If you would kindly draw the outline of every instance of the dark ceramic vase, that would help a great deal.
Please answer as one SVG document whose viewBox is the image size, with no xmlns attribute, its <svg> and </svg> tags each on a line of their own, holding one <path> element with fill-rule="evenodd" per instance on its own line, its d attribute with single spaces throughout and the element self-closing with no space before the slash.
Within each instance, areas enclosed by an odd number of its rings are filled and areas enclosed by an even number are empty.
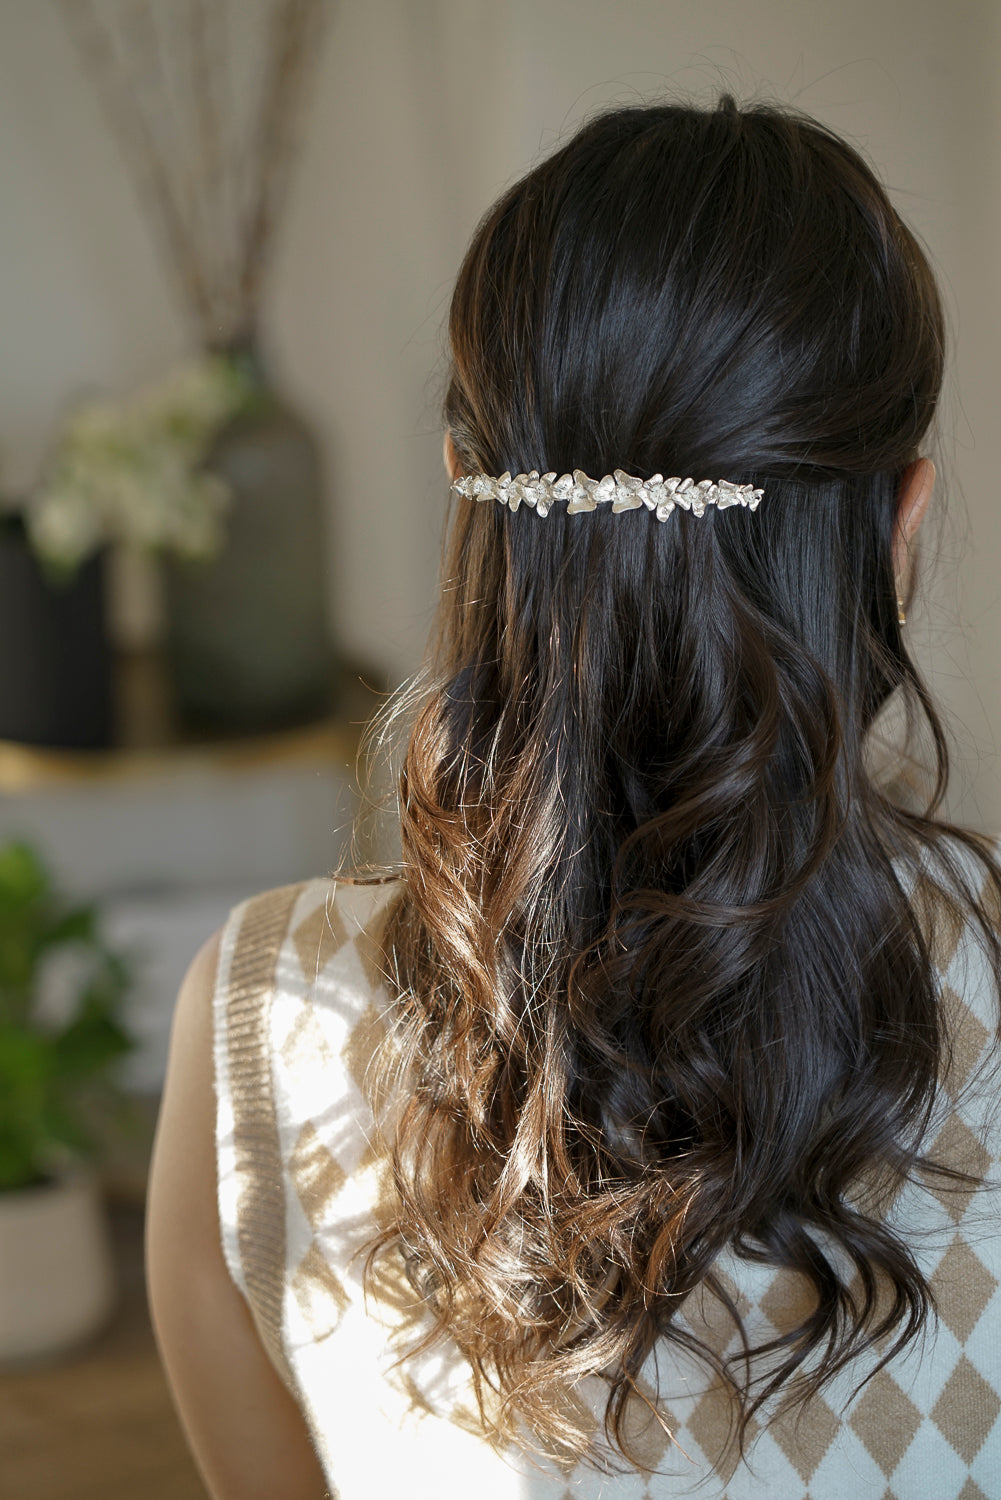
<svg viewBox="0 0 1001 1500">
<path fill-rule="evenodd" d="M 56 748 L 89 749 L 108 747 L 112 737 L 112 666 L 106 624 L 104 553 L 92 557 L 64 582 L 49 581 L 30 547 L 20 518 L 8 516 L 0 524 L 0 739 Z"/>
<path fill-rule="evenodd" d="M 225 517 L 225 542 L 219 556 L 207 562 L 169 561 L 166 568 L 167 646 L 177 709 L 187 723 L 218 729 L 263 730 L 315 718 L 331 707 L 333 668 L 326 615 L 324 509 L 318 446 L 310 430 L 273 388 L 253 348 L 233 353 L 251 380 L 253 393 L 246 409 L 222 429 L 212 447 L 207 466 L 227 481 L 233 496 Z"/>
</svg>

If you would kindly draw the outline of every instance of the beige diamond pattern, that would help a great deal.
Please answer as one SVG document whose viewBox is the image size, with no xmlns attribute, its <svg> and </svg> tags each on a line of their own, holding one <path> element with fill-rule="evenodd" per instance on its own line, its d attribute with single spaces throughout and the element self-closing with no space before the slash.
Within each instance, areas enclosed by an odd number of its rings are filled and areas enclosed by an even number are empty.
<svg viewBox="0 0 1001 1500">
<path fill-rule="evenodd" d="M 962 1489 L 957 1497 L 957 1500 L 989 1500 L 989 1498 L 980 1487 L 972 1478 L 968 1478 Z"/>
<path fill-rule="evenodd" d="M 311 1065 L 315 1059 L 328 1068 L 334 1060 L 313 1008 L 307 1005 L 302 1007 L 282 1045 L 281 1054 L 283 1062 L 292 1074 L 301 1065 Z"/>
<path fill-rule="evenodd" d="M 324 969 L 329 961 L 343 945 L 347 937 L 345 926 L 335 901 L 324 904 L 320 904 L 300 923 L 293 934 L 293 941 L 304 977 L 308 984 Z"/>
<path fill-rule="evenodd" d="M 718 1466 L 723 1477 L 728 1480 L 736 1469 L 740 1456 L 734 1427 L 733 1410 L 729 1393 L 718 1381 L 711 1384 L 699 1400 L 685 1425 L 686 1431 L 692 1434 L 706 1458 Z M 748 1425 L 745 1436 L 745 1451 L 749 1451 L 760 1429 L 756 1420 L 752 1418 Z"/>
<path fill-rule="evenodd" d="M 385 1026 L 380 1008 L 374 1004 L 370 1004 L 358 1020 L 342 1050 L 342 1058 L 353 1081 L 363 1097 L 369 1098 L 370 1090 L 368 1074 L 369 1067 L 378 1045 L 385 1035 Z"/>
<path fill-rule="evenodd" d="M 318 1341 L 328 1338 L 336 1329 L 349 1303 L 349 1298 L 342 1283 L 323 1254 L 317 1242 L 313 1240 L 292 1277 L 292 1288 L 304 1318 L 314 1340 Z"/>
<path fill-rule="evenodd" d="M 948 1119 L 933 1143 L 929 1154 L 934 1161 L 980 1177 L 985 1175 L 991 1159 L 982 1142 L 959 1115 L 954 1113 Z M 928 1189 L 957 1225 L 960 1221 L 974 1195 L 975 1188 L 960 1181 L 954 1182 L 931 1175 L 927 1182 Z"/>
<path fill-rule="evenodd" d="M 962 1343 L 968 1338 L 998 1285 L 998 1281 L 985 1266 L 966 1241 L 956 1235 L 930 1281 L 939 1317 Z"/>
<path fill-rule="evenodd" d="M 378 993 L 385 987 L 386 977 L 383 971 L 384 958 L 381 943 L 395 902 L 391 898 L 379 912 L 374 920 L 354 939 L 357 952 L 368 984 L 373 994 Z"/>
<path fill-rule="evenodd" d="M 969 1464 L 983 1445 L 1001 1409 L 1001 1398 L 964 1354 L 959 1361 L 932 1410 L 932 1416 L 941 1431 L 964 1460 Z"/>
<path fill-rule="evenodd" d="M 995 929 L 1001 929 L 1001 893 L 995 891 L 990 882 L 985 878 L 978 893 L 988 915 L 989 920 Z M 995 853 L 997 853 L 997 845 L 995 845 Z"/>
<path fill-rule="evenodd" d="M 335 1198 L 347 1180 L 347 1174 L 323 1142 L 314 1124 L 308 1120 L 302 1127 L 289 1159 L 289 1171 L 304 1211 L 315 1231 L 321 1229 L 329 1213 Z"/>
<path fill-rule="evenodd" d="M 782 1335 L 788 1334 L 801 1325 L 816 1308 L 816 1297 L 806 1277 L 792 1273 L 785 1273 L 775 1277 L 767 1291 L 760 1300 L 759 1305 L 777 1332 Z"/>
<path fill-rule="evenodd" d="M 722 1357 L 737 1337 L 737 1327 L 730 1312 L 721 1299 L 710 1287 L 702 1285 L 685 1301 L 683 1309 L 685 1320 L 699 1339 L 718 1357 Z M 717 1279 L 722 1289 L 734 1304 L 741 1318 L 745 1320 L 751 1309 L 751 1303 L 726 1273 L 717 1273 Z"/>
<path fill-rule="evenodd" d="M 878 1372 L 868 1384 L 849 1418 L 850 1424 L 882 1471 L 889 1476 L 902 1457 L 918 1429 L 922 1419 L 920 1411 L 885 1368 Z"/>
<path fill-rule="evenodd" d="M 923 933 L 930 937 L 930 952 L 932 960 L 940 973 L 944 973 L 953 960 L 964 929 L 964 918 L 954 903 L 944 899 L 937 885 L 926 876 L 921 874 L 916 880 L 911 898 L 911 905 Z"/>
<path fill-rule="evenodd" d="M 853 1402 L 846 1420 L 891 1483 L 883 1500 L 893 1500 L 892 1473 L 928 1417 L 968 1465 L 977 1456 L 1001 1413 L 1001 1396 L 962 1353 L 927 1416 L 893 1377 L 893 1365 L 877 1373 Z M 349 935 L 335 903 L 318 903 L 290 934 L 305 984 L 302 1007 L 280 1052 L 291 1079 L 300 1068 L 330 1067 L 335 1076 L 338 1066 L 314 1013 L 313 981 L 349 943 L 373 998 L 362 1006 L 341 1049 L 341 1063 L 364 1096 L 370 1058 L 385 1035 L 378 949 L 374 929 Z M 961 1345 L 971 1336 L 997 1288 L 999 1280 L 972 1249 L 959 1226 L 974 1190 L 931 1178 L 925 1182 L 957 1228 L 931 1279 L 939 1316 Z M 288 1159 L 288 1171 L 314 1234 L 337 1217 L 337 1200 L 351 1176 L 312 1120 L 302 1120 Z M 755 1442 L 774 1442 L 801 1479 L 804 1491 L 794 1500 L 807 1500 L 811 1480 L 843 1425 L 829 1403 L 821 1397 L 801 1412 L 750 1425 L 747 1437 L 752 1460 Z M 290 1278 L 295 1300 L 317 1342 L 335 1333 L 351 1298 L 344 1283 L 313 1237 Z M 814 1306 L 808 1282 L 801 1278 L 778 1272 L 753 1304 L 730 1277 L 720 1278 L 746 1320 L 761 1312 L 779 1335 L 797 1327 Z M 989 1041 L 988 1029 L 954 990 L 947 989 L 945 1005 L 954 1058 L 945 1085 L 956 1100 Z M 730 1400 L 718 1386 L 709 1385 L 674 1436 L 684 1451 L 688 1433 L 710 1459 L 732 1449 Z M 950 1115 L 929 1151 L 932 1157 L 980 1176 L 988 1170 L 992 1158 L 958 1112 Z M 702 1289 L 684 1308 L 685 1319 L 719 1356 L 735 1343 L 734 1323 L 718 1298 Z M 637 1403 L 630 1421 L 633 1447 L 652 1472 L 663 1464 L 672 1440 L 658 1422 Z M 939 969 L 949 966 L 961 935 L 948 914 L 939 924 L 934 951 Z M 413 1312 L 413 1291 L 405 1277 L 399 1288 L 398 1320 Z M 957 1500 L 989 1500 L 980 1487 L 969 1477 Z M 590 1478 L 565 1493 L 574 1500 L 595 1493 Z M 653 1477 L 646 1488 L 651 1499 L 663 1493 Z M 366 1147 L 361 1166 L 370 1166 L 374 1153 Z M 418 1384 L 411 1394 L 416 1405 L 424 1400 Z M 382 1172 L 382 1191 L 392 1190 L 387 1173 Z"/>
<path fill-rule="evenodd" d="M 810 1479 L 831 1445 L 840 1428 L 840 1422 L 822 1395 L 798 1412 L 778 1417 L 769 1426 L 768 1431 L 806 1484 Z"/>
<path fill-rule="evenodd" d="M 671 1435 L 665 1431 L 664 1425 L 651 1406 L 658 1408 L 657 1393 L 642 1380 L 637 1383 L 646 1400 L 634 1400 L 624 1410 L 623 1431 L 630 1449 L 643 1469 L 652 1473 L 659 1468 L 671 1443 Z M 668 1413 L 664 1419 L 670 1424 L 670 1417 Z"/>
<path fill-rule="evenodd" d="M 952 1099 L 956 1100 L 978 1062 L 989 1039 L 989 1032 L 979 1017 L 975 1015 L 950 986 L 946 985 L 943 989 L 942 1001 L 948 1042 L 951 1049 L 949 1064 L 942 1083 Z"/>
</svg>

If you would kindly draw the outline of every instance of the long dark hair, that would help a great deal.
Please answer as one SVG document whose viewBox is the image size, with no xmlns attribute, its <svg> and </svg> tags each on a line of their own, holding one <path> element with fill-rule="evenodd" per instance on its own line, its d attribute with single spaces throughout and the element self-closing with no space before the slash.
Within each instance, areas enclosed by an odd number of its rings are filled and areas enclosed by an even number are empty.
<svg viewBox="0 0 1001 1500">
<path fill-rule="evenodd" d="M 399 999 L 399 1115 L 393 1127 L 397 1211 L 372 1255 L 400 1246 L 437 1327 L 468 1356 L 495 1431 L 532 1433 L 572 1456 L 598 1454 L 598 1440 L 565 1393 L 584 1374 L 609 1382 L 605 1435 L 629 1455 L 622 1420 L 644 1362 L 659 1340 L 691 1345 L 730 1382 L 739 1432 L 771 1394 L 806 1399 L 858 1354 L 885 1338 L 887 1359 L 920 1332 L 932 1299 L 908 1245 L 852 1189 L 873 1176 L 889 1187 L 933 1169 L 922 1147 L 946 1046 L 933 958 L 935 901 L 915 902 L 902 872 L 935 855 L 940 899 L 972 921 L 998 973 L 1001 876 L 986 842 L 936 816 L 947 779 L 946 740 L 898 625 L 893 550 L 898 493 L 934 414 L 943 371 L 943 317 L 929 263 L 863 159 L 827 128 L 790 110 L 724 101 L 714 110 L 666 104 L 603 113 L 506 193 L 480 224 L 459 274 L 450 314 L 452 369 L 443 411 L 464 472 L 659 473 L 755 483 L 766 491 L 759 511 L 567 515 L 458 500 L 450 528 L 438 622 L 399 779 L 403 883 L 383 938 L 388 975 Z M 803 1275 L 814 1297 L 799 1326 L 770 1344 L 766 1378 L 750 1359 L 726 1364 L 677 1320 L 687 1295 L 703 1283 L 724 1298 L 713 1264 L 724 1248 Z M 866 733 L 895 691 L 931 729 L 938 779 L 927 808 L 899 806 L 870 772 Z"/>
</svg>

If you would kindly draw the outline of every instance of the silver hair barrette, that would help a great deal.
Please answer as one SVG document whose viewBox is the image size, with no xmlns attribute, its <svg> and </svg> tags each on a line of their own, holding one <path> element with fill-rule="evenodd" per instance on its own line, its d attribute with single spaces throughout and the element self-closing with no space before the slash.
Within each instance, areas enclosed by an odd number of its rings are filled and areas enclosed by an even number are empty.
<svg viewBox="0 0 1001 1500">
<path fill-rule="evenodd" d="M 507 471 L 499 478 L 478 474 L 458 477 L 451 484 L 452 492 L 478 501 L 495 499 L 516 512 L 522 503 L 534 508 L 540 516 L 546 516 L 555 500 L 567 501 L 567 514 L 593 512 L 599 505 L 610 504 L 614 514 L 645 507 L 654 513 L 658 521 L 665 521 L 677 505 L 701 517 L 710 504 L 720 509 L 739 504 L 754 511 L 763 497 L 763 491 L 748 484 L 738 485 L 724 479 L 717 481 L 673 477 L 665 479 L 659 473 L 644 481 L 617 469 L 612 474 L 595 481 L 579 470 L 557 477 L 555 471 L 542 475 L 536 471 L 512 477 Z"/>
</svg>

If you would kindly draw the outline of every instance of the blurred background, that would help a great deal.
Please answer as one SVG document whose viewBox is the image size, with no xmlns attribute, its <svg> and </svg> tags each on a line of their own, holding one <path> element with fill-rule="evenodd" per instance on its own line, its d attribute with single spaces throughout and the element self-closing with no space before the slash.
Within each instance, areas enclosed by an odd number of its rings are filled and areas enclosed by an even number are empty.
<svg viewBox="0 0 1001 1500">
<path fill-rule="evenodd" d="M 439 412 L 444 373 L 443 323 L 455 271 L 476 220 L 509 183 L 600 106 L 668 94 L 790 101 L 829 123 L 863 150 L 929 251 L 945 295 L 953 347 L 938 442 L 939 502 L 923 543 L 922 582 L 907 628 L 935 693 L 952 719 L 956 770 L 948 811 L 961 820 L 1001 833 L 1001 528 L 997 518 L 996 353 L 1001 333 L 1001 10 L 993 0 L 797 0 L 0 0 L 0 954 L 8 1049 L 0 1057 L 0 1142 L 0 1440 L 24 1496 L 199 1495 L 153 1356 L 142 1300 L 139 1236 L 145 1173 L 176 989 L 190 956 L 236 901 L 260 888 L 325 872 L 343 856 L 358 803 L 353 770 L 361 731 L 381 695 L 417 668 L 430 622 L 445 502 Z M 14 1211 L 45 1216 L 40 1194 L 60 1153 L 92 1164 L 86 1203 L 76 1175 L 78 1259 L 94 1270 L 58 1329 L 44 1318 L 59 1267 L 41 1272 L 33 1326 L 13 1266 L 38 1260 Z M 358 852 L 389 854 L 388 832 Z"/>
</svg>

